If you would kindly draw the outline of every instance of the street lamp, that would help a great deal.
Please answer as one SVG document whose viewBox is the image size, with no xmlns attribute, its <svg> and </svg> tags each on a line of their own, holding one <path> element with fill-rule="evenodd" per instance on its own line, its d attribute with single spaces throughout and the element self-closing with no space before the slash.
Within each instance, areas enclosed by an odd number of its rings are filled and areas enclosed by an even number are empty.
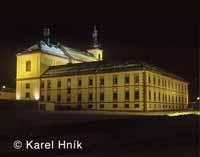
<svg viewBox="0 0 200 157">
<path fill-rule="evenodd" d="M 4 85 L 1 87 L 4 89 L 7 87 Z"/>
</svg>

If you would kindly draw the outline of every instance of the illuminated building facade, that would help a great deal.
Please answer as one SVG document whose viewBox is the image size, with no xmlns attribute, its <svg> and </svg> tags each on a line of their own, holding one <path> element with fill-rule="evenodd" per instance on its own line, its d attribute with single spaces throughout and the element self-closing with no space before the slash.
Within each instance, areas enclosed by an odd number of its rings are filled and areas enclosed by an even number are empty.
<svg viewBox="0 0 200 157">
<path fill-rule="evenodd" d="M 99 110 L 140 111 L 155 111 L 178 110 L 188 109 L 188 83 L 181 78 L 158 68 L 139 61 L 133 61 L 122 63 L 107 63 L 103 61 L 103 51 L 99 47 L 97 39 L 97 31 L 96 28 L 93 34 L 94 48 L 87 52 L 83 52 L 58 45 L 51 46 L 47 49 L 42 48 L 41 44 L 38 51 L 38 46 L 34 46 L 30 48 L 25 52 L 17 55 L 17 99 L 38 100 L 46 102 L 54 102 L 58 105 L 62 105 L 69 109 L 78 108 Z M 46 45 L 50 44 L 47 39 L 47 42 L 39 42 L 42 44 Z M 60 50 L 64 53 L 58 52 Z"/>
</svg>

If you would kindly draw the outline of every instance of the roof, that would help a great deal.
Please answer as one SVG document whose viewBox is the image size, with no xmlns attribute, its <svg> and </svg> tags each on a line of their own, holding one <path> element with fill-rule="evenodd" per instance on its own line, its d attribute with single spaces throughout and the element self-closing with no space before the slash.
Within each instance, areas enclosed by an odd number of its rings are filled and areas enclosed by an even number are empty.
<svg viewBox="0 0 200 157">
<path fill-rule="evenodd" d="M 51 66 L 41 77 L 45 78 L 46 77 L 55 77 L 62 76 L 79 75 L 88 74 L 101 73 L 105 73 L 118 72 L 136 70 L 144 70 L 144 69 L 156 72 L 158 72 L 166 76 L 171 77 L 182 81 L 186 81 L 184 79 L 172 73 L 170 73 L 164 70 L 152 65 L 150 65 L 141 61 L 131 61 L 123 62 L 107 63 L 104 61 L 100 61 L 96 62 L 91 62 L 74 64 L 70 64 L 55 66 Z"/>
<path fill-rule="evenodd" d="M 41 41 L 38 43 L 33 45 L 27 49 L 23 52 L 21 54 L 27 53 L 39 50 L 39 51 L 50 54 L 55 55 L 61 57 L 65 57 L 63 58 L 75 60 L 88 62 L 97 61 L 97 60 L 94 55 L 88 52 L 83 51 L 75 49 L 70 48 L 61 44 L 60 43 L 47 45 L 46 42 L 42 41 Z"/>
</svg>

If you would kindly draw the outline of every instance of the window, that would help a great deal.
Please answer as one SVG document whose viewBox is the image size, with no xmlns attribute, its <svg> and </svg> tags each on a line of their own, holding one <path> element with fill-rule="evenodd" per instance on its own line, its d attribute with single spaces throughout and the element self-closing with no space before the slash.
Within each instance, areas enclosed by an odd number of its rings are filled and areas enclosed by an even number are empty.
<svg viewBox="0 0 200 157">
<path fill-rule="evenodd" d="M 90 104 L 88 106 L 89 109 L 93 108 L 93 106 L 94 105 Z"/>
<path fill-rule="evenodd" d="M 100 104 L 100 108 L 104 108 L 104 104 Z"/>
<path fill-rule="evenodd" d="M 160 102 L 160 91 L 158 95 L 158 99 Z"/>
<path fill-rule="evenodd" d="M 25 95 L 26 98 L 30 98 L 30 93 L 28 92 L 26 92 Z"/>
<path fill-rule="evenodd" d="M 30 89 L 30 83 L 26 83 L 26 89 Z"/>
<path fill-rule="evenodd" d="M 156 85 L 156 79 L 154 75 L 153 80 L 153 84 Z"/>
<path fill-rule="evenodd" d="M 115 91 L 113 94 L 113 100 L 116 101 L 117 101 L 118 97 L 117 93 Z"/>
<path fill-rule="evenodd" d="M 158 78 L 158 86 L 160 86 L 160 78 Z"/>
<path fill-rule="evenodd" d="M 139 90 L 136 90 L 134 94 L 135 100 L 139 100 Z"/>
<path fill-rule="evenodd" d="M 41 101 L 44 101 L 44 95 L 41 95 L 40 98 Z"/>
<path fill-rule="evenodd" d="M 102 76 L 100 79 L 100 85 L 104 85 L 104 78 Z"/>
<path fill-rule="evenodd" d="M 31 70 L 31 61 L 27 61 L 26 64 L 26 72 L 30 72 Z"/>
<path fill-rule="evenodd" d="M 117 108 L 119 106 L 117 104 L 113 104 L 113 108 Z"/>
<path fill-rule="evenodd" d="M 45 85 L 43 80 L 42 82 L 41 80 L 41 88 L 43 89 Z"/>
<path fill-rule="evenodd" d="M 82 80 L 80 78 L 78 81 L 78 85 L 79 87 L 82 86 Z"/>
<path fill-rule="evenodd" d="M 151 83 L 151 76 L 149 74 L 148 81 L 150 85 Z"/>
<path fill-rule="evenodd" d="M 93 99 L 93 94 L 91 93 L 89 93 L 88 101 L 92 101 Z"/>
<path fill-rule="evenodd" d="M 134 108 L 139 108 L 139 104 L 134 104 Z"/>
<path fill-rule="evenodd" d="M 113 78 L 113 85 L 116 85 L 118 82 L 117 75 L 114 75 Z"/>
<path fill-rule="evenodd" d="M 92 86 L 93 84 L 93 79 L 91 78 L 89 78 L 88 83 L 89 86 Z"/>
<path fill-rule="evenodd" d="M 51 87 L 51 81 L 49 80 L 47 80 L 47 88 L 50 89 Z"/>
<path fill-rule="evenodd" d="M 71 94 L 71 88 L 67 88 L 67 94 Z"/>
<path fill-rule="evenodd" d="M 78 93 L 78 102 L 81 102 L 82 98 L 82 94 L 80 93 Z"/>
<path fill-rule="evenodd" d="M 47 101 L 51 101 L 51 96 L 49 95 L 47 95 Z"/>
<path fill-rule="evenodd" d="M 57 102 L 61 102 L 61 95 L 59 93 L 57 96 Z"/>
<path fill-rule="evenodd" d="M 57 88 L 61 88 L 61 80 L 58 80 L 57 83 Z"/>
<path fill-rule="evenodd" d="M 100 101 L 104 101 L 104 93 L 100 93 Z"/>
<path fill-rule="evenodd" d="M 69 96 L 67 96 L 67 103 L 70 103 L 71 101 L 71 97 Z"/>
<path fill-rule="evenodd" d="M 129 91 L 125 91 L 125 100 L 128 101 L 129 101 Z"/>
<path fill-rule="evenodd" d="M 134 83 L 137 84 L 139 83 L 139 74 L 137 72 L 134 76 Z"/>
<path fill-rule="evenodd" d="M 129 104 L 125 104 L 124 106 L 125 108 L 129 108 Z"/>
<path fill-rule="evenodd" d="M 71 79 L 69 77 L 67 80 L 67 87 L 71 87 Z"/>
<path fill-rule="evenodd" d="M 149 91 L 149 100 L 151 100 L 151 91 Z"/>
<path fill-rule="evenodd" d="M 156 92 L 154 92 L 154 101 L 156 101 Z"/>
<path fill-rule="evenodd" d="M 125 80 L 125 84 L 129 84 L 130 81 L 129 74 L 127 74 L 126 73 L 125 78 L 124 82 Z"/>
</svg>

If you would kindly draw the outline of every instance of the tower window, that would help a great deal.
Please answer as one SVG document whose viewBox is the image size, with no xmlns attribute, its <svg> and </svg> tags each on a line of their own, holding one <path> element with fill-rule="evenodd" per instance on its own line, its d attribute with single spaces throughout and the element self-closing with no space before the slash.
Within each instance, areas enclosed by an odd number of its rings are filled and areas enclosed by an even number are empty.
<svg viewBox="0 0 200 157">
<path fill-rule="evenodd" d="M 30 83 L 26 83 L 26 89 L 30 89 Z"/>
<path fill-rule="evenodd" d="M 26 94 L 25 92 L 25 97 L 28 98 L 30 98 L 30 93 L 28 91 Z"/>
<path fill-rule="evenodd" d="M 31 61 L 27 61 L 26 64 L 26 72 L 30 72 L 31 70 Z"/>
</svg>

